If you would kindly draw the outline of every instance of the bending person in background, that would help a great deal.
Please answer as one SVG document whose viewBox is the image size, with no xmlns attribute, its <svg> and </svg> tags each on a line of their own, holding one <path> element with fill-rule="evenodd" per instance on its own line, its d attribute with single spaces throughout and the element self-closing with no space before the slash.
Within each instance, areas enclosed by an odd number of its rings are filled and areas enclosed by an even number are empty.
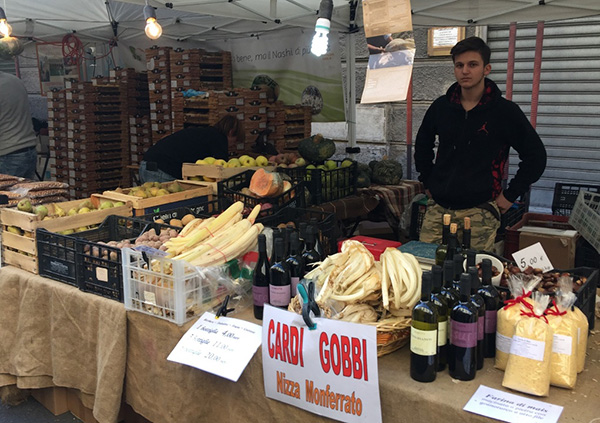
<svg viewBox="0 0 600 423">
<path fill-rule="evenodd" d="M 165 182 L 182 178 L 182 163 L 193 163 L 206 157 L 227 160 L 229 148 L 233 149 L 241 135 L 242 128 L 237 118 L 233 116 L 227 115 L 218 121 L 214 126 L 206 127 L 189 127 L 174 133 L 163 138 L 147 150 L 140 165 L 140 182 Z"/>
<path fill-rule="evenodd" d="M 36 149 L 37 139 L 33 128 L 28 96 L 25 86 L 21 79 L 11 74 L 0 72 L 0 173 L 34 179 L 37 162 L 37 153 Z"/>
<path fill-rule="evenodd" d="M 426 113 L 416 138 L 414 153 L 416 169 L 420 174 L 419 179 L 425 186 L 429 199 L 419 239 L 424 242 L 439 243 L 441 239 L 443 213 L 450 213 L 453 221 L 461 226 L 465 216 L 472 217 L 472 248 L 491 252 L 500 223 L 501 214 L 506 212 L 517 198 L 528 191 L 531 185 L 539 179 L 546 167 L 546 150 L 540 138 L 520 108 L 514 103 L 504 98 L 495 83 L 485 77 L 491 72 L 490 58 L 491 51 L 484 41 L 477 37 L 470 37 L 456 44 L 451 51 L 456 82 L 450 87 L 445 95 L 435 100 Z M 520 160 L 517 171 L 506 190 L 502 189 L 503 170 L 511 147 L 518 152 Z M 439 143 L 435 154 L 434 149 L 437 136 Z"/>
</svg>

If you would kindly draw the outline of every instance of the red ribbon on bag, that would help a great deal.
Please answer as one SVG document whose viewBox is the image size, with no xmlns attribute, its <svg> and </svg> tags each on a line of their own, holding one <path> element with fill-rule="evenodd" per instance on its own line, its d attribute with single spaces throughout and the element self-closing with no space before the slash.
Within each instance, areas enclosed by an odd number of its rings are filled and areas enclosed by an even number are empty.
<svg viewBox="0 0 600 423">
<path fill-rule="evenodd" d="M 552 300 L 552 307 L 551 307 L 545 311 L 545 315 L 561 316 L 566 314 L 567 312 L 566 310 L 561 312 L 558 308 L 556 302 L 554 298 Z"/>
<path fill-rule="evenodd" d="M 513 299 L 509 299 L 505 301 L 506 305 L 502 308 L 505 310 L 509 308 L 518 304 L 522 304 L 523 306 L 533 312 L 533 305 L 528 302 L 524 301 L 525 298 L 527 298 L 531 297 L 531 291 L 526 293 L 525 292 L 523 288 L 523 294 Z"/>
<path fill-rule="evenodd" d="M 547 324 L 549 323 L 547 318 L 545 314 L 540 315 L 534 314 L 536 313 L 532 310 L 528 312 L 521 310 L 520 313 L 521 316 L 532 317 L 538 318 L 539 319 L 543 318 Z"/>
</svg>

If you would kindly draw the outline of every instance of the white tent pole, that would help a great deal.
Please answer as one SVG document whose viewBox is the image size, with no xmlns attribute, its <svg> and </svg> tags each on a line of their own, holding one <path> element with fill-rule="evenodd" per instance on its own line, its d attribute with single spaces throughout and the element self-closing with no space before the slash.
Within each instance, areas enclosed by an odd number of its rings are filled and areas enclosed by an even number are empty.
<svg viewBox="0 0 600 423">
<path fill-rule="evenodd" d="M 355 66 L 355 42 L 356 32 L 350 32 L 347 36 L 346 44 L 347 84 L 347 114 L 346 118 L 347 124 L 348 147 L 352 148 L 356 147 L 356 89 Z"/>
</svg>

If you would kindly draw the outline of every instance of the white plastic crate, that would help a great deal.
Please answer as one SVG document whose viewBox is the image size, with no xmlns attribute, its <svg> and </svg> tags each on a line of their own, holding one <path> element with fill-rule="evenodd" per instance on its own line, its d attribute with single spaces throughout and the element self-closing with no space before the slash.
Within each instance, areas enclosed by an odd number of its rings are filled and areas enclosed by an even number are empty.
<svg viewBox="0 0 600 423">
<path fill-rule="evenodd" d="M 588 191 L 581 190 L 574 205 L 569 218 L 569 222 L 600 254 L 600 193 L 596 193 Z"/>
<path fill-rule="evenodd" d="M 173 322 L 180 325 L 219 305 L 224 299 L 226 295 L 234 292 L 232 282 L 226 272 L 226 267 L 199 268 L 181 260 L 174 260 L 164 257 L 146 255 L 150 262 L 150 267 L 141 252 L 124 247 L 122 251 L 124 304 L 126 309 L 138 311 Z"/>
</svg>

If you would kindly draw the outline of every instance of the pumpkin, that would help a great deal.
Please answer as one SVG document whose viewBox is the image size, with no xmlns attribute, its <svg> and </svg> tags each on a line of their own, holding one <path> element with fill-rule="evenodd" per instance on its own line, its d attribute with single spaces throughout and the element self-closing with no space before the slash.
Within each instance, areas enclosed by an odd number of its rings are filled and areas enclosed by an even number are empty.
<svg viewBox="0 0 600 423">
<path fill-rule="evenodd" d="M 265 169 L 261 168 L 256 170 L 250 181 L 249 190 L 256 195 L 260 197 L 275 197 L 283 192 L 284 185 L 280 174 L 275 172 L 266 171 Z"/>
<path fill-rule="evenodd" d="M 335 143 L 330 139 L 326 139 L 320 133 L 313 136 L 302 140 L 301 140 L 298 146 L 298 151 L 301 156 L 308 161 L 315 163 L 323 162 L 331 157 L 335 153 L 336 149 Z"/>
</svg>

